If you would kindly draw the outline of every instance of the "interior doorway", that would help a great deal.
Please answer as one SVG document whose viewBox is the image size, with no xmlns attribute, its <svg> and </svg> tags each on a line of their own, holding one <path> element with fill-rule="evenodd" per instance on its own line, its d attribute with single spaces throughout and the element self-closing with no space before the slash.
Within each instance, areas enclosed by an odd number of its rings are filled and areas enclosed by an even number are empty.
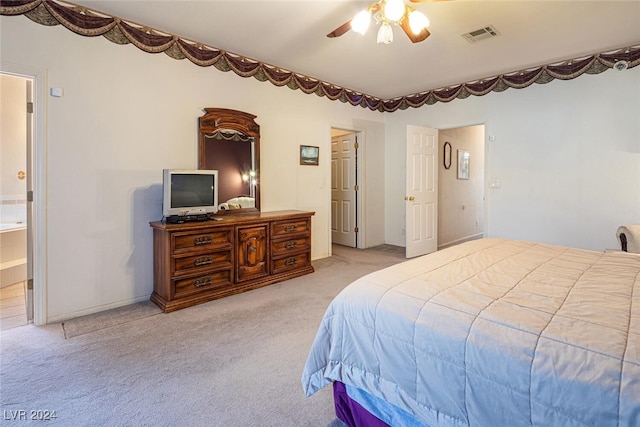
<svg viewBox="0 0 640 427">
<path fill-rule="evenodd" d="M 332 243 L 352 247 L 359 247 L 359 241 L 358 237 L 360 232 L 358 217 L 360 209 L 359 197 L 360 193 L 360 185 L 358 177 L 359 167 L 359 135 L 357 131 L 332 128 L 331 139 L 331 235 Z"/>
<path fill-rule="evenodd" d="M 470 240 L 481 238 L 485 235 L 486 202 L 485 193 L 485 155 L 486 151 L 485 124 L 477 124 L 439 130 L 438 177 L 438 250 Z M 466 162 L 466 170 L 459 162 Z"/>
<path fill-rule="evenodd" d="M 33 320 L 33 244 L 32 213 L 30 199 L 32 192 L 32 172 L 33 168 L 32 155 L 34 128 L 34 78 L 7 73 L 3 70 L 0 74 L 0 83 L 2 90 L 0 114 L 2 123 L 0 142 L 1 161 L 0 198 L 0 220 L 1 246 L 0 269 L 1 329 L 8 329 L 23 325 Z"/>
</svg>

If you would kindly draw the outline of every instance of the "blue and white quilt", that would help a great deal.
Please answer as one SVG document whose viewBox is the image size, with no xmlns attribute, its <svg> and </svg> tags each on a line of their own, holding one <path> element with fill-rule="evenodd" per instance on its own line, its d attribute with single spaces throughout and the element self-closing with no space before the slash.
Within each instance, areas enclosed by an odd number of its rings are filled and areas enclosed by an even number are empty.
<svg viewBox="0 0 640 427">
<path fill-rule="evenodd" d="M 640 256 L 618 252 L 596 252 L 559 246 L 501 239 L 483 239 L 469 242 L 401 263 L 360 278 L 343 290 L 329 306 L 323 318 L 303 372 L 302 385 L 307 397 L 335 380 L 363 390 L 404 410 L 429 426 L 640 426 Z"/>
</svg>

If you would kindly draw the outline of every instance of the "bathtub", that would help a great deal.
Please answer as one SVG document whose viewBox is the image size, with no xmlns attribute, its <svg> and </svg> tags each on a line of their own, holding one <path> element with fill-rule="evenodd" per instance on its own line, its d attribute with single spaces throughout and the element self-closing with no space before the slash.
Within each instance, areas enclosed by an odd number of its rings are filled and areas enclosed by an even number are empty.
<svg viewBox="0 0 640 427">
<path fill-rule="evenodd" d="M 18 223 L 0 223 L 0 232 L 7 232 L 21 230 L 26 229 L 26 224 L 21 222 L 16 222 Z"/>
<path fill-rule="evenodd" d="M 0 288 L 27 280 L 27 244 L 26 223 L 0 223 Z"/>
</svg>

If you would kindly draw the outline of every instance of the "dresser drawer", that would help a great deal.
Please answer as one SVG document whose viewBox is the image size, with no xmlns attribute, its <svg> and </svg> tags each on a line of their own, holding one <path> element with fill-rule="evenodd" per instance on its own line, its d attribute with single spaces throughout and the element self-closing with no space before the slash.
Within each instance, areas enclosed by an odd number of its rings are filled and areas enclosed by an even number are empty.
<svg viewBox="0 0 640 427">
<path fill-rule="evenodd" d="M 173 233 L 171 237 L 171 250 L 173 254 L 189 251 L 200 250 L 208 250 L 217 248 L 230 247 L 233 241 L 233 228 L 216 228 L 205 232 L 187 233 Z"/>
<path fill-rule="evenodd" d="M 310 252 L 304 252 L 282 258 L 276 259 L 272 259 L 272 269 L 271 274 L 277 274 L 293 270 L 310 265 Z"/>
<path fill-rule="evenodd" d="M 232 269 L 227 269 L 193 277 L 173 280 L 173 294 L 172 298 L 178 298 L 198 293 L 225 288 L 231 288 L 233 283 L 232 273 Z"/>
<path fill-rule="evenodd" d="M 173 267 L 172 268 L 173 274 L 177 276 L 196 273 L 199 271 L 204 271 L 213 269 L 228 268 L 232 268 L 233 266 L 232 250 L 228 250 L 203 254 L 192 255 L 172 258 Z"/>
<path fill-rule="evenodd" d="M 310 242 L 310 236 L 304 236 L 285 240 L 276 241 L 272 241 L 271 246 L 271 253 L 273 257 L 285 256 L 290 253 L 293 253 L 301 251 L 309 251 L 311 247 Z"/>
<path fill-rule="evenodd" d="M 276 221 L 271 224 L 271 238 L 274 239 L 290 235 L 302 233 L 310 233 L 310 219 L 297 219 L 299 220 L 294 220 Z"/>
</svg>

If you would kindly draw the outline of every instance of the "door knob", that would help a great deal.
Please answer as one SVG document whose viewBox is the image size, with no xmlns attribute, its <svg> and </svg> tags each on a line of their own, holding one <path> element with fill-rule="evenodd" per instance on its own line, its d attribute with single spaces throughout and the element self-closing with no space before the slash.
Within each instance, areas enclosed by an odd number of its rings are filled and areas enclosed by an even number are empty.
<svg viewBox="0 0 640 427">
<path fill-rule="evenodd" d="M 405 198 L 403 199 L 410 201 L 414 201 L 415 199 L 415 197 L 413 196 L 405 196 Z"/>
</svg>

